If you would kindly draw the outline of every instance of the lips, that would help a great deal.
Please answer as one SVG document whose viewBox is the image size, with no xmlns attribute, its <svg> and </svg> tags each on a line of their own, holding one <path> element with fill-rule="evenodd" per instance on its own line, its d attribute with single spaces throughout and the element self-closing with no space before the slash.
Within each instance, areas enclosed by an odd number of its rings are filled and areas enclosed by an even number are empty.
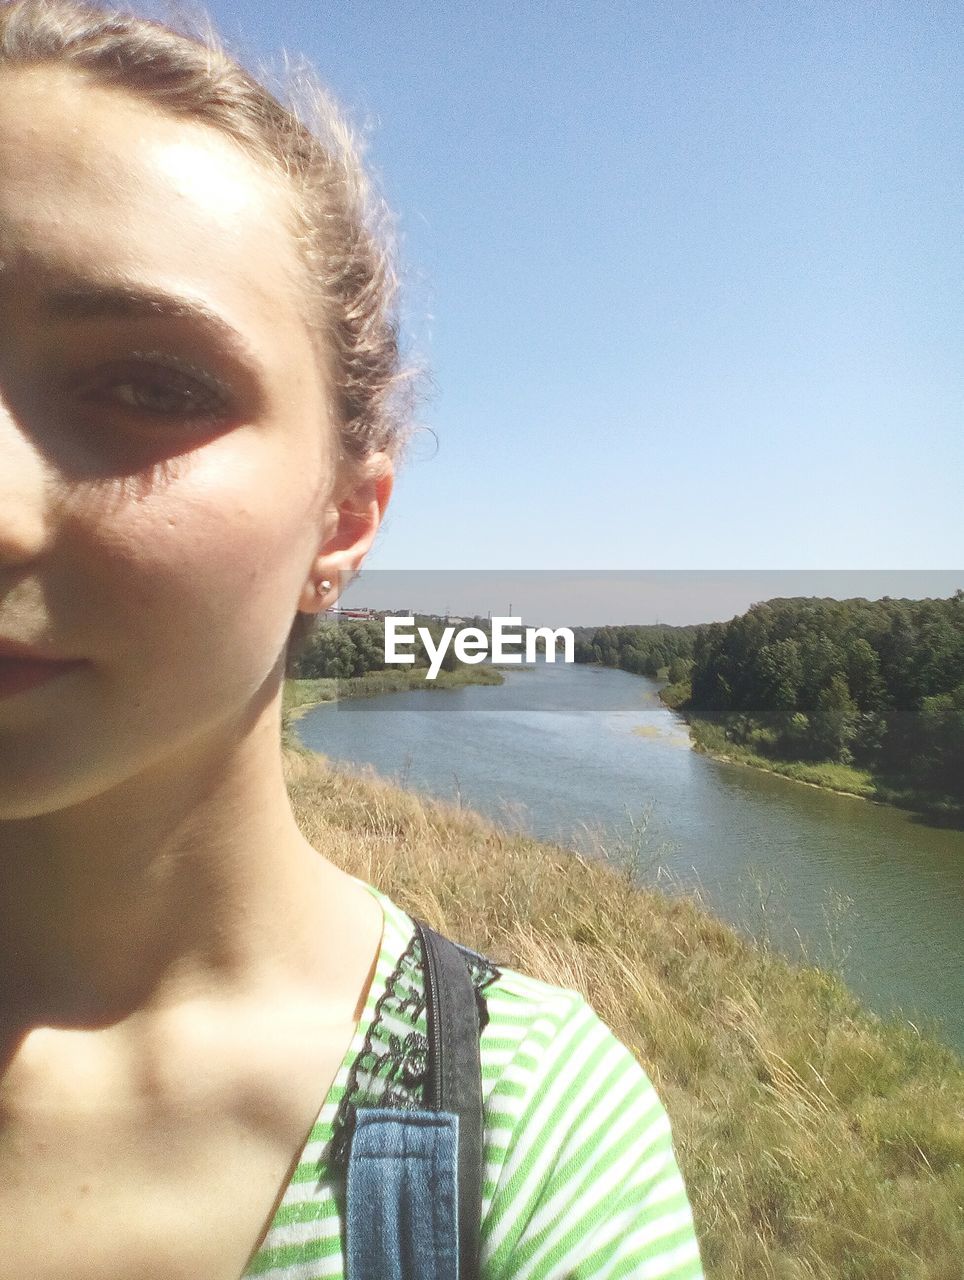
<svg viewBox="0 0 964 1280">
<path fill-rule="evenodd" d="M 39 657 L 27 650 L 0 642 L 0 698 L 4 698 L 44 684 L 83 664 L 77 660 L 58 660 Z"/>
</svg>

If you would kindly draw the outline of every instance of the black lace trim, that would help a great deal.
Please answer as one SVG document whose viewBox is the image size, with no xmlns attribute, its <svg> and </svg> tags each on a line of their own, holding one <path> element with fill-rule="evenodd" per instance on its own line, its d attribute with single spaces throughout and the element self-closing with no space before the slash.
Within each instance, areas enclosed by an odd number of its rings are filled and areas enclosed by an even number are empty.
<svg viewBox="0 0 964 1280">
<path fill-rule="evenodd" d="M 484 1031 L 489 1021 L 488 1007 L 485 992 L 500 977 L 501 971 L 495 964 L 486 957 L 467 948 L 459 946 L 467 965 L 475 992 L 478 1011 L 480 1032 Z"/>
<path fill-rule="evenodd" d="M 416 1110 L 424 1107 L 428 1070 L 428 1037 L 416 1028 L 425 1015 L 425 990 L 421 941 L 415 932 L 394 968 L 376 1005 L 364 1043 L 350 1070 L 345 1090 L 333 1121 L 333 1134 L 328 1153 L 329 1167 L 345 1168 L 354 1126 L 355 1111 L 361 1106 Z M 481 1031 L 487 1026 L 489 1018 L 485 991 L 500 977 L 500 970 L 486 957 L 461 947 L 475 991 Z M 389 1029 L 391 1023 L 410 1028 L 405 1034 Z"/>
</svg>

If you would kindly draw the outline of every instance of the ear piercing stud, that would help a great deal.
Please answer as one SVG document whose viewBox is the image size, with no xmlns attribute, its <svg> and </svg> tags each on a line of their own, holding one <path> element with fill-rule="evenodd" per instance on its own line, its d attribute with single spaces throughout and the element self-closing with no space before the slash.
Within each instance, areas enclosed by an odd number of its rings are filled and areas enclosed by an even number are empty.
<svg viewBox="0 0 964 1280">
<path fill-rule="evenodd" d="M 332 585 L 331 581 L 327 579 L 323 579 L 318 584 L 316 589 L 318 594 L 322 594 L 330 590 Z"/>
</svg>

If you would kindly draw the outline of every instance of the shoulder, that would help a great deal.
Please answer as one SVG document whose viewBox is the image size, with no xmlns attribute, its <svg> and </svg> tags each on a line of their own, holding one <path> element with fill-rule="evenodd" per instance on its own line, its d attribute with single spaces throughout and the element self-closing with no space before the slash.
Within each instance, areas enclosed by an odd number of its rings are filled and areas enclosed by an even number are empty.
<svg viewBox="0 0 964 1280">
<path fill-rule="evenodd" d="M 540 981 L 511 970 L 502 970 L 485 992 L 489 1019 L 481 1040 L 483 1067 L 483 1093 L 497 1097 L 518 1098 L 549 1089 L 571 1108 L 585 1098 L 587 1084 L 605 1079 L 614 1083 L 629 1070 L 638 1085 L 646 1089 L 655 1100 L 655 1092 L 629 1052 L 616 1039 L 583 997 L 578 992 Z"/>
<path fill-rule="evenodd" d="M 512 971 L 503 971 L 486 992 L 490 1017 L 481 1042 L 486 1121 L 486 1163 L 483 1250 L 486 1280 L 610 1277 L 648 1276 L 690 1280 L 702 1274 L 691 1212 L 673 1148 L 669 1118 L 646 1072 L 578 992 L 544 983 Z"/>
<path fill-rule="evenodd" d="M 485 1130 L 485 1163 L 483 1180 L 482 1273 L 484 1280 L 611 1280 L 645 1276 L 665 1280 L 697 1280 L 702 1274 L 690 1207 L 673 1148 L 669 1118 L 646 1072 L 579 993 L 499 966 L 468 953 L 469 967 L 486 1014 L 480 1040 Z M 384 897 L 387 932 L 409 944 L 390 987 L 405 996 L 406 1017 L 422 1026 L 418 1002 L 407 999 L 420 985 L 420 967 L 411 952 L 412 920 Z"/>
<path fill-rule="evenodd" d="M 514 970 L 498 969 L 498 976 L 485 990 L 489 1019 L 481 1040 L 484 1065 L 501 1065 L 504 1074 L 531 1090 L 549 1082 L 574 1102 L 585 1097 L 587 1083 L 605 1081 L 614 1088 L 625 1075 L 635 1089 L 650 1098 L 655 1108 L 659 1103 L 648 1077 L 627 1048 L 613 1034 L 579 992 L 532 978 Z M 491 1070 L 488 1074 L 494 1090 L 498 1090 L 500 1081 Z"/>
</svg>

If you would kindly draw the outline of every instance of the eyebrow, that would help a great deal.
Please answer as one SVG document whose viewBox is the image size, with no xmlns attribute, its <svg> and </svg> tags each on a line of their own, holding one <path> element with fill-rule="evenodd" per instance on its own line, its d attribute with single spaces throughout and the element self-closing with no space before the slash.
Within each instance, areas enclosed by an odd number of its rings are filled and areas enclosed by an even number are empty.
<svg viewBox="0 0 964 1280">
<path fill-rule="evenodd" d="M 197 300 L 160 290 L 126 285 L 108 285 L 85 283 L 49 291 L 42 299 L 41 312 L 45 317 L 56 320 L 169 318 L 194 320 L 209 328 L 246 358 L 253 359 L 253 353 L 247 338 L 216 310 Z"/>
</svg>

